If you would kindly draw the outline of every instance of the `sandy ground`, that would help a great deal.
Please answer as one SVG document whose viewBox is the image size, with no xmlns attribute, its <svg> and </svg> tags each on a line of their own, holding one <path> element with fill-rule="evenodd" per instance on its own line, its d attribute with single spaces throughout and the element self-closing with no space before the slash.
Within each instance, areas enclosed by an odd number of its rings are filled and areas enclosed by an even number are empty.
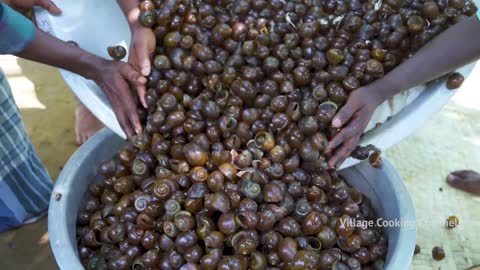
<svg viewBox="0 0 480 270">
<path fill-rule="evenodd" d="M 418 243 L 423 251 L 414 258 L 411 269 L 426 270 L 446 269 L 450 270 L 461 269 L 480 263 L 480 213 L 478 209 L 480 199 L 449 188 L 444 181 L 446 175 L 452 170 L 468 168 L 480 170 L 480 92 L 474 87 L 480 85 L 480 68 L 477 67 L 474 73 L 448 105 L 425 126 L 410 137 L 386 152 L 389 159 L 393 161 L 409 190 L 416 210 L 417 220 Z M 55 69 L 7 56 L 0 56 L 0 65 L 7 75 L 22 113 L 25 125 L 40 156 L 47 167 L 52 177 L 56 178 L 63 165 L 76 149 L 74 133 L 74 114 L 75 102 L 73 96 Z M 26 226 L 0 235 L 0 269 L 57 269 L 48 243 L 47 222 L 45 218 L 35 224 Z M 444 247 L 447 255 L 443 262 L 434 262 L 431 258 L 431 249 L 436 245 Z M 460 226 L 452 230 L 445 230 L 443 221 L 452 214 L 459 216 Z"/>
</svg>

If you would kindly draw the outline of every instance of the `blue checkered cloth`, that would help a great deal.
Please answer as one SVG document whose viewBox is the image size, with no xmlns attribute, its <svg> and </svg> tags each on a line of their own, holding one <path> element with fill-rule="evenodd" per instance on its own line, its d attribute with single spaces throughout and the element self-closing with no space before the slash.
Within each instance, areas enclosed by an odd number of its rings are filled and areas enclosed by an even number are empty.
<svg viewBox="0 0 480 270">
<path fill-rule="evenodd" d="M 0 232 L 29 223 L 33 222 L 46 213 L 53 184 L 48 173 L 35 152 L 25 130 L 18 107 L 15 102 L 9 84 L 0 68 Z M 33 39 L 35 35 L 35 28 L 29 20 L 0 2 L 0 54 L 16 53 L 23 50 Z"/>
</svg>

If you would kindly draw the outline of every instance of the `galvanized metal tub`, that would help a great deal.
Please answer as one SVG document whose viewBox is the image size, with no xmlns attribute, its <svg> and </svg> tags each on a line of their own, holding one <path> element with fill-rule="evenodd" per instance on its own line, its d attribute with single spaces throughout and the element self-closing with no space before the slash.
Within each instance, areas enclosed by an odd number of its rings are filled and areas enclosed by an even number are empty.
<svg viewBox="0 0 480 270">
<path fill-rule="evenodd" d="M 111 158 L 126 142 L 120 137 L 107 129 L 103 129 L 75 152 L 62 171 L 55 185 L 50 201 L 48 221 L 48 228 L 51 246 L 57 263 L 61 270 L 79 270 L 83 268 L 77 255 L 75 230 L 77 213 L 89 183 L 100 180 L 96 170 L 100 161 Z M 384 228 L 390 245 L 385 266 L 385 270 L 407 270 L 412 258 L 416 237 L 414 208 L 410 197 L 402 180 L 390 162 L 386 158 L 381 169 L 375 169 L 366 163 L 361 163 L 353 167 L 339 171 L 346 179 L 348 183 L 361 191 L 371 200 L 372 204 L 380 219 L 381 225 L 384 221 L 393 222 L 402 222 L 403 226 L 392 226 Z"/>
</svg>

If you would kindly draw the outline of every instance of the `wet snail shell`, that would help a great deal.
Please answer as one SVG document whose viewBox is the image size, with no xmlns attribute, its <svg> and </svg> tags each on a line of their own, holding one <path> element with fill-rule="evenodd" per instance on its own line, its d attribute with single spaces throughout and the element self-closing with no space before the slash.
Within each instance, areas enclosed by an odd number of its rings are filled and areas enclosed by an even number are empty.
<svg viewBox="0 0 480 270">
<path fill-rule="evenodd" d="M 269 183 L 263 187 L 262 196 L 265 202 L 272 202 L 274 203 L 279 202 L 284 199 L 284 191 L 282 191 L 278 185 Z"/>
<path fill-rule="evenodd" d="M 192 230 L 195 226 L 195 220 L 191 213 L 186 211 L 181 211 L 176 214 L 175 213 L 174 222 L 175 226 L 182 232 L 186 232 Z"/>
<path fill-rule="evenodd" d="M 457 72 L 450 74 L 447 79 L 447 88 L 451 90 L 454 89 L 460 88 L 464 80 L 464 79 L 463 75 Z"/>
<path fill-rule="evenodd" d="M 242 195 L 246 197 L 246 198 L 250 198 L 254 199 L 260 197 L 261 195 L 262 190 L 259 184 L 249 180 L 248 180 L 241 182 L 241 186 L 240 189 L 242 193 Z"/>
<path fill-rule="evenodd" d="M 296 202 L 294 213 L 295 218 L 299 221 L 302 222 L 305 218 L 311 211 L 311 209 L 310 205 L 306 199 L 301 199 Z"/>
<path fill-rule="evenodd" d="M 170 199 L 165 202 L 164 207 L 167 215 L 170 216 L 174 216 L 181 211 L 181 207 L 180 203 L 176 200 Z"/>
<path fill-rule="evenodd" d="M 432 250 L 432 256 L 435 260 L 439 261 L 444 259 L 445 257 L 445 253 L 443 249 L 444 248 L 438 247 L 434 247 Z"/>
<path fill-rule="evenodd" d="M 291 261 L 294 258 L 298 251 L 297 240 L 296 242 L 293 238 L 287 237 L 283 239 L 279 242 L 278 249 L 278 254 L 282 261 L 287 262 Z"/>
<path fill-rule="evenodd" d="M 265 255 L 258 251 L 254 251 L 250 256 L 250 266 L 249 264 L 250 269 L 255 270 L 265 269 L 267 266 L 267 261 Z"/>
<path fill-rule="evenodd" d="M 252 211 L 245 211 L 238 213 L 236 217 L 236 221 L 239 225 L 239 226 L 244 228 L 247 229 L 254 229 L 257 227 L 259 220 L 259 219 L 256 212 Z"/>
<path fill-rule="evenodd" d="M 341 50 L 337 49 L 331 49 L 327 51 L 326 55 L 328 62 L 332 64 L 332 65 L 336 65 L 340 63 L 344 58 L 343 53 Z"/>
<path fill-rule="evenodd" d="M 382 165 L 382 160 L 381 156 L 379 152 L 375 152 L 371 154 L 369 158 L 369 161 L 372 166 L 372 167 L 376 168 L 380 168 Z"/>
<path fill-rule="evenodd" d="M 238 225 L 235 220 L 235 216 L 233 213 L 229 212 L 228 213 L 224 213 L 219 217 L 217 226 L 221 232 L 227 235 L 233 234 L 238 228 Z"/>
<path fill-rule="evenodd" d="M 301 226 L 291 217 L 286 217 L 279 222 L 276 227 L 276 230 L 283 234 L 283 235 L 291 237 L 295 237 L 299 235 L 301 230 Z"/>
<path fill-rule="evenodd" d="M 139 9 L 142 11 L 150 10 L 154 10 L 155 9 L 155 5 L 154 2 L 153 2 L 149 0 L 145 0 L 141 2 L 140 1 Z"/>
<path fill-rule="evenodd" d="M 253 253 L 256 249 L 259 243 L 258 237 L 256 233 L 252 233 L 252 231 L 240 231 L 232 237 L 231 243 L 235 253 L 243 255 L 248 255 Z"/>
<path fill-rule="evenodd" d="M 150 230 L 154 228 L 155 224 L 155 220 L 151 217 L 148 215 L 144 213 L 142 213 L 137 216 L 137 223 L 136 221 L 138 228 L 139 228 L 143 230 Z"/>
<path fill-rule="evenodd" d="M 235 1 L 145 0 L 139 3 L 139 23 L 152 29 L 158 44 L 152 54 L 152 70 L 146 86 L 147 109 L 138 109 L 144 132 L 130 138 L 129 145 L 108 161 L 102 163 L 98 171 L 105 178 L 100 185 L 92 185 L 78 214 L 79 253 L 86 264 L 91 257 L 91 267 L 186 269 L 351 269 L 380 267 L 387 250 L 386 239 L 375 230 L 354 228 L 340 224 L 345 220 L 374 218 L 372 208 L 365 202 L 362 194 L 351 187 L 334 171 L 322 169 L 326 160 L 324 153 L 328 143 L 340 130 L 331 126 L 331 121 L 351 93 L 385 75 L 444 29 L 474 14 L 477 8 L 470 1 L 454 0 L 401 2 L 397 0 L 385 0 L 382 5 L 369 2 L 328 0 L 320 5 L 314 1 Z M 368 147 L 351 153 L 355 157 L 368 160 L 375 166 L 381 165 L 380 150 Z"/>
<path fill-rule="evenodd" d="M 322 228 L 322 214 L 318 212 L 314 211 L 312 211 L 303 219 L 302 224 L 302 232 L 306 235 L 311 235 L 316 234 L 320 232 Z"/>
<path fill-rule="evenodd" d="M 107 48 L 107 49 L 109 56 L 116 60 L 122 60 L 126 55 L 126 49 L 122 46 L 111 46 Z"/>
<path fill-rule="evenodd" d="M 204 241 L 206 246 L 210 248 L 223 248 L 224 246 L 225 237 L 223 233 L 218 231 L 214 231 L 212 232 L 206 236 Z"/>
<path fill-rule="evenodd" d="M 265 211 L 258 213 L 258 221 L 256 229 L 260 231 L 267 231 L 272 230 L 277 220 L 276 216 L 275 215 L 272 211 L 266 210 L 268 211 Z"/>
<path fill-rule="evenodd" d="M 133 178 L 129 176 L 125 176 L 120 178 L 119 178 L 115 181 L 113 185 L 113 189 L 117 192 L 123 194 L 127 194 L 133 192 L 135 185 L 132 179 Z"/>
<path fill-rule="evenodd" d="M 198 167 L 194 167 L 190 172 L 190 177 L 193 183 L 194 182 L 205 182 L 207 179 L 208 175 L 208 171 L 203 167 L 197 166 Z"/>
<path fill-rule="evenodd" d="M 152 190 L 154 195 L 161 200 L 165 200 L 171 197 L 173 194 L 178 188 L 178 187 L 174 182 L 167 179 L 157 181 L 153 184 L 153 188 Z"/>
<path fill-rule="evenodd" d="M 139 22 L 145 27 L 150 27 L 154 25 L 155 23 L 155 16 L 152 10 L 146 10 L 139 13 Z"/>
<path fill-rule="evenodd" d="M 205 202 L 204 203 L 204 207 L 212 211 L 218 211 L 224 213 L 228 212 L 230 209 L 230 201 L 228 197 L 222 192 L 216 192 L 218 193 L 214 193 L 206 194 L 204 198 Z"/>
</svg>

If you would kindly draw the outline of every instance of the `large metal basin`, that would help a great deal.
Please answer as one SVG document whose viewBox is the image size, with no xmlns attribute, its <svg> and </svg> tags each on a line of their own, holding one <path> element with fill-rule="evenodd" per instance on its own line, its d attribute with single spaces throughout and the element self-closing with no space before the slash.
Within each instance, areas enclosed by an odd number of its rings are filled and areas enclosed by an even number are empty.
<svg viewBox="0 0 480 270">
<path fill-rule="evenodd" d="M 62 171 L 55 185 L 50 202 L 48 221 L 48 228 L 51 246 L 57 263 L 61 270 L 79 270 L 83 268 L 77 256 L 75 232 L 76 228 L 76 214 L 89 183 L 100 180 L 96 171 L 99 161 L 111 158 L 126 143 L 123 139 L 108 129 L 103 129 L 75 152 Z M 407 270 L 412 258 L 416 237 L 414 209 L 409 195 L 404 184 L 394 167 L 385 159 L 382 169 L 375 169 L 366 163 L 361 163 L 353 167 L 340 171 L 350 184 L 358 189 L 368 197 L 380 218 L 387 221 L 402 221 L 405 226 L 386 227 L 386 232 L 389 243 L 389 250 L 385 266 L 387 270 Z"/>
</svg>

